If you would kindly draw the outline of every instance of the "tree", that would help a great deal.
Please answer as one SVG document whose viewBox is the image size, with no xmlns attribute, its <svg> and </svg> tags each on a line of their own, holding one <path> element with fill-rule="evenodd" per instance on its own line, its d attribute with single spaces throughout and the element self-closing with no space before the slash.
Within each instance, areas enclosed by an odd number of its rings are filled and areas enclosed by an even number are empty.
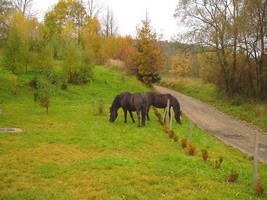
<svg viewBox="0 0 267 200">
<path fill-rule="evenodd" d="M 184 23 L 190 26 L 190 28 L 185 37 L 192 40 L 189 42 L 205 47 L 205 51 L 216 52 L 217 60 L 221 68 L 224 79 L 224 84 L 226 92 L 230 98 L 236 92 L 237 78 L 236 69 L 237 71 L 237 63 L 238 43 L 240 36 L 239 25 L 240 11 L 243 5 L 240 0 L 208 0 L 210 1 L 202 0 L 183 0 L 177 5 L 174 16 Z"/>
<path fill-rule="evenodd" d="M 48 29 L 48 37 L 51 38 L 54 34 L 61 35 L 63 30 L 68 26 L 72 26 L 73 31 L 74 29 L 74 34 L 71 36 L 77 40 L 79 44 L 81 37 L 81 33 L 82 27 L 88 16 L 86 13 L 84 6 L 79 2 L 75 0 L 60 0 L 54 7 L 53 9 L 45 14 L 45 18 L 44 22 Z"/>
<path fill-rule="evenodd" d="M 0 3 L 0 39 L 2 39 L 6 36 L 8 27 L 7 19 L 9 14 L 12 10 L 12 5 L 10 1 L 6 0 L 1 0 Z"/>
<path fill-rule="evenodd" d="M 116 21 L 113 13 L 108 7 L 106 10 L 106 14 L 103 19 L 103 30 L 102 32 L 104 36 L 108 37 L 116 35 L 118 30 L 117 22 Z"/>
<path fill-rule="evenodd" d="M 176 55 L 172 57 L 171 62 L 171 71 L 170 69 L 171 74 L 181 76 L 185 76 L 188 71 L 189 71 L 190 67 L 190 65 L 189 58 L 187 58 L 183 55 L 176 54 Z"/>
<path fill-rule="evenodd" d="M 5 68 L 9 69 L 14 73 L 22 67 L 22 58 L 23 60 L 22 53 L 22 42 L 18 29 L 14 27 L 10 27 L 8 33 L 4 51 L 4 64 Z"/>
<path fill-rule="evenodd" d="M 11 1 L 13 5 L 16 9 L 21 11 L 25 17 L 25 15 L 30 15 L 30 11 L 33 1 L 34 0 L 11 0 Z"/>
<path fill-rule="evenodd" d="M 158 72 L 161 68 L 162 69 L 167 59 L 167 56 L 163 53 L 163 49 L 162 47 L 157 40 L 157 36 L 156 31 L 155 33 L 150 25 L 150 20 L 148 19 L 148 15 L 146 12 L 146 19 L 141 21 L 141 27 L 137 27 L 137 34 L 136 43 L 137 41 L 136 47 L 138 52 L 137 59 L 137 77 L 145 83 L 149 85 L 160 81 L 160 76 Z"/>
<path fill-rule="evenodd" d="M 90 18 L 93 18 L 98 17 L 99 13 L 103 10 L 104 6 L 105 5 L 98 0 L 97 1 L 93 0 L 88 0 L 87 3 L 87 11 Z"/>
<path fill-rule="evenodd" d="M 254 97 L 262 100 L 267 98 L 267 46 L 267 1 L 258 0 L 254 1 L 245 0 L 245 5 L 243 9 L 241 14 L 243 22 L 242 33 L 242 44 L 241 46 L 245 52 L 247 58 L 248 74 L 248 80 L 253 91 Z M 251 78 L 255 75 L 255 78 Z M 255 65 L 252 64 L 255 63 Z"/>
<path fill-rule="evenodd" d="M 100 57 L 101 39 L 100 34 L 101 36 L 101 28 L 99 20 L 95 17 L 91 18 L 88 18 L 84 23 L 84 25 L 82 31 L 82 35 L 81 40 L 82 44 L 86 50 L 87 51 L 91 51 L 93 57 L 98 58 Z"/>
<path fill-rule="evenodd" d="M 74 84 L 84 84 L 90 81 L 92 77 L 92 68 L 94 63 L 92 58 L 91 51 L 83 51 L 81 47 L 82 46 L 76 45 L 74 41 L 70 39 L 68 39 L 65 44 L 65 48 L 63 59 L 64 59 L 63 66 L 68 82 Z"/>
</svg>

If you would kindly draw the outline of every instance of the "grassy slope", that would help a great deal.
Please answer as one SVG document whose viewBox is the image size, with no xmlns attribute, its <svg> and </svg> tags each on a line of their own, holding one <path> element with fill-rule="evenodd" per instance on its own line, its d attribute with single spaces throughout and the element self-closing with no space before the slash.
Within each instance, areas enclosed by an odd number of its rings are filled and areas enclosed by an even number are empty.
<svg viewBox="0 0 267 200">
<path fill-rule="evenodd" d="M 172 88 L 183 93 L 198 99 L 202 101 L 207 102 L 215 106 L 222 111 L 240 119 L 251 123 L 263 129 L 267 132 L 267 104 L 265 103 L 256 102 L 252 100 L 245 100 L 239 97 L 235 97 L 231 100 L 227 99 L 222 92 L 218 92 L 218 89 L 213 85 L 204 83 L 197 79 L 183 78 L 181 77 L 177 79 L 171 79 L 167 78 L 163 79 L 161 84 L 168 87 Z"/>
<path fill-rule="evenodd" d="M 148 90 L 133 78 L 122 76 L 117 72 L 109 71 L 102 67 L 96 67 L 94 71 L 95 77 L 92 83 L 86 86 L 70 86 L 67 91 L 58 91 L 51 99 L 52 101 L 48 117 L 45 113 L 45 109 L 34 104 L 32 91 L 25 87 L 28 76 L 18 79 L 19 91 L 17 97 L 13 98 L 10 91 L 10 84 L 7 71 L 0 71 L 0 109 L 4 110 L 0 117 L 0 127 L 21 127 L 24 131 L 20 133 L 0 133 L 0 199 L 88 199 L 92 198 L 101 199 L 204 199 L 257 199 L 252 189 L 252 160 L 243 154 L 225 145 L 209 134 L 195 127 L 193 131 L 193 141 L 197 148 L 196 156 L 188 156 L 185 150 L 181 148 L 179 143 L 174 143 L 162 130 L 162 126 L 158 123 L 154 114 L 150 113 L 151 118 L 146 127 L 138 128 L 136 124 L 129 122 L 124 125 L 122 111 L 120 110 L 118 119 L 112 125 L 108 120 L 109 116 L 108 109 L 115 95 L 124 91 L 143 92 Z M 182 126 L 175 124 L 174 129 L 180 139 L 187 137 L 189 130 L 189 121 L 185 118 Z M 232 168 L 238 171 L 239 175 L 238 181 L 234 184 L 226 183 L 225 179 L 229 177 Z M 260 173 L 264 178 L 265 189 L 267 184 L 267 165 L 259 164 Z M 213 163 L 221 156 L 225 159 L 220 169 L 213 169 Z M 208 163 L 204 163 L 201 158 L 201 151 L 204 147 L 209 153 Z M 104 114 L 99 115 L 99 109 L 104 108 Z M 262 199 L 267 197 L 266 192 Z"/>
</svg>

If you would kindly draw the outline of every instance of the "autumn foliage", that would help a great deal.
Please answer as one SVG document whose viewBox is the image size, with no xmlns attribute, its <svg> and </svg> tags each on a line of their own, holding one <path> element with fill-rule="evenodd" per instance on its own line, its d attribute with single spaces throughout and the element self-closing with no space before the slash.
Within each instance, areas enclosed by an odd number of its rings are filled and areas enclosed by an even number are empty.
<svg viewBox="0 0 267 200">
<path fill-rule="evenodd" d="M 149 85 L 160 81 L 159 70 L 163 68 L 167 59 L 167 57 L 165 53 L 164 55 L 163 49 L 160 45 L 157 39 L 157 34 L 153 31 L 151 26 L 150 25 L 150 21 L 146 15 L 146 19 L 142 21 L 142 25 L 137 30 L 137 43 L 136 45 L 138 53 L 137 56 L 137 77 L 145 83 Z"/>
<path fill-rule="evenodd" d="M 196 146 L 191 143 L 190 143 L 188 147 L 188 155 L 192 155 L 191 156 L 195 155 L 196 147 Z"/>
<path fill-rule="evenodd" d="M 259 177 L 255 187 L 255 194 L 258 195 L 263 195 L 264 192 L 263 183 L 262 177 Z"/>
</svg>

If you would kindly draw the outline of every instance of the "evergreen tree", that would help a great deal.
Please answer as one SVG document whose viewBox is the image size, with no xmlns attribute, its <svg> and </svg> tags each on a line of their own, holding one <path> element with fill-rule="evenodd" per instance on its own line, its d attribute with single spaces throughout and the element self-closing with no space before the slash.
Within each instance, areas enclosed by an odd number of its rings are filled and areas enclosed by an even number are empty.
<svg viewBox="0 0 267 200">
<path fill-rule="evenodd" d="M 167 59 L 167 55 L 163 53 L 163 49 L 160 45 L 157 39 L 157 33 L 153 31 L 152 27 L 150 25 L 150 19 L 149 21 L 148 16 L 146 13 L 146 19 L 142 20 L 142 24 L 140 28 L 137 28 L 137 49 L 138 53 L 137 60 L 137 77 L 145 83 L 149 85 L 153 83 L 159 82 L 160 80 L 159 70 L 162 69 Z"/>
</svg>

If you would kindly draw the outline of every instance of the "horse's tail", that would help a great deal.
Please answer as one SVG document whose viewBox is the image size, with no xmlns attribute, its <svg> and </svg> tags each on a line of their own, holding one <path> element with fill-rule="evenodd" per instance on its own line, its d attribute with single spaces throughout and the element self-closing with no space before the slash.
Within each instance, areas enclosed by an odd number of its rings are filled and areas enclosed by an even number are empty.
<svg viewBox="0 0 267 200">
<path fill-rule="evenodd" d="M 146 111 L 144 112 L 147 113 L 147 110 L 149 105 L 147 104 L 149 104 L 147 95 L 145 94 L 141 94 L 142 99 L 141 106 L 141 110 L 142 110 Z"/>
</svg>

